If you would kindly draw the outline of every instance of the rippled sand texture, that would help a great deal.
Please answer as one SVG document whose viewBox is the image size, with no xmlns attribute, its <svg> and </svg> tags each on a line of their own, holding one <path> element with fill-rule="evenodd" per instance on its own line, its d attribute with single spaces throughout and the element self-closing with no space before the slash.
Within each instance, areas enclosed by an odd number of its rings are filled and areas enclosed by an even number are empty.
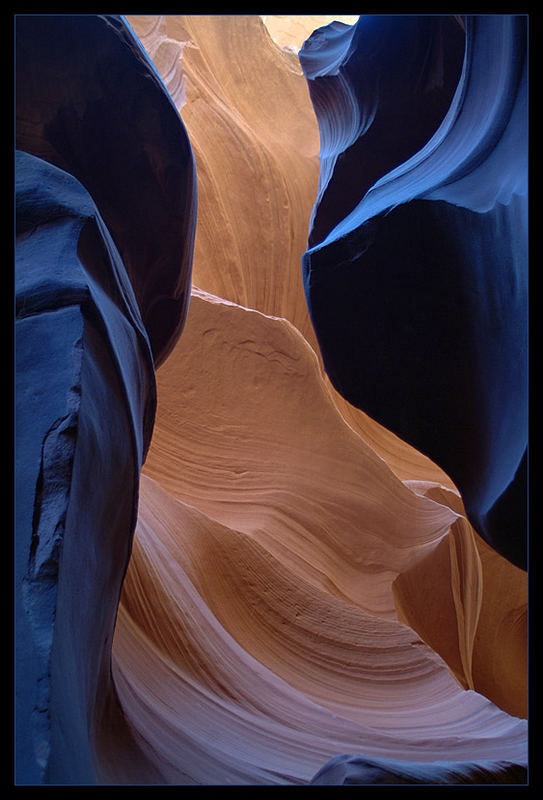
<svg viewBox="0 0 543 800">
<path fill-rule="evenodd" d="M 132 557 L 124 585 L 113 649 L 114 679 L 126 717 L 162 782 L 197 784 L 298 784 L 310 781 L 330 757 L 344 753 L 415 762 L 497 760 L 526 763 L 525 686 L 517 676 L 524 652 L 525 575 L 480 544 L 464 517 L 459 493 L 440 469 L 338 399 L 324 375 L 307 316 L 299 268 L 318 179 L 318 132 L 296 55 L 277 48 L 259 17 L 174 17 L 128 19 L 160 68 L 159 52 L 183 54 L 180 65 L 164 58 L 163 79 L 185 87 L 182 114 L 195 152 L 199 181 L 199 212 L 191 305 L 183 335 L 157 373 L 158 410 L 152 441 L 141 482 L 139 515 Z M 508 645 L 496 658 L 495 636 Z M 501 589 L 505 582 L 511 588 L 504 603 Z"/>
</svg>

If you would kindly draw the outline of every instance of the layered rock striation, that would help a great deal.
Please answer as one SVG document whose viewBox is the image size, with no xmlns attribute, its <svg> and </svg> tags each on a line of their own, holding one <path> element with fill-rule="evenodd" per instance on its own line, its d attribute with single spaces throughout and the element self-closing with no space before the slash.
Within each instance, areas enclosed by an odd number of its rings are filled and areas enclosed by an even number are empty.
<svg viewBox="0 0 543 800">
<path fill-rule="evenodd" d="M 309 315 L 300 270 L 300 261 L 307 244 L 309 218 L 318 191 L 319 169 L 319 130 L 300 63 L 294 52 L 283 49 L 287 40 L 300 44 L 300 28 L 308 32 L 306 19 L 279 20 L 282 47 L 277 46 L 267 29 L 279 38 L 274 20 L 266 17 L 266 25 L 258 16 L 168 16 L 163 17 L 131 16 L 127 18 L 147 51 L 152 55 L 170 92 L 176 96 L 195 154 L 200 199 L 193 269 L 193 283 L 204 291 L 264 313 L 289 319 L 321 357 Z M 433 462 L 348 402 L 330 385 L 335 401 L 348 423 L 364 437 L 402 479 L 426 478 L 455 489 L 450 477 Z M 174 71 L 167 55 L 175 50 L 183 54 Z"/>
<path fill-rule="evenodd" d="M 324 154 L 322 120 L 314 113 L 315 87 L 296 59 L 301 21 L 294 20 L 290 47 L 288 21 L 257 16 L 22 17 L 18 20 L 17 285 L 17 712 L 19 784 L 288 785 L 523 783 L 527 782 L 526 664 L 526 574 L 488 545 L 473 529 L 455 477 L 344 398 L 327 376 L 331 358 L 309 316 L 300 266 L 315 198 L 310 236 L 333 215 L 342 218 L 366 178 L 352 172 L 341 152 Z M 425 59 L 424 79 L 411 99 L 423 124 L 395 157 L 400 160 L 424 145 L 460 87 L 465 23 L 445 16 L 435 25 L 409 18 L 371 57 L 390 59 L 383 75 L 394 76 L 394 55 L 409 54 L 408 84 Z M 354 60 L 360 59 L 363 26 L 333 25 L 312 35 L 314 58 L 333 40 L 358 42 Z M 341 95 L 353 112 L 356 95 L 340 68 Z M 330 123 L 344 144 L 343 116 L 330 108 Z M 374 167 L 391 169 L 390 140 Z M 334 95 L 334 75 L 323 80 L 324 98 Z M 342 202 L 334 198 L 339 179 L 346 185 Z M 392 124 L 384 103 L 381 132 Z M 358 138 L 346 152 L 365 154 Z M 423 114 L 430 92 L 434 111 Z"/>
<path fill-rule="evenodd" d="M 257 230 L 266 254 L 269 232 L 255 192 L 263 190 L 296 237 L 298 253 L 314 199 L 309 191 L 284 210 L 278 184 L 299 192 L 300 173 L 279 158 L 286 145 L 302 159 L 299 132 L 286 121 L 279 138 L 250 88 L 239 79 L 250 52 L 250 72 L 266 90 L 269 108 L 288 108 L 295 90 L 308 139 L 317 133 L 292 60 L 268 42 L 265 28 L 256 20 L 183 17 L 145 22 L 141 41 L 160 52 L 160 36 L 184 42 L 181 66 L 186 83 L 183 113 L 199 165 L 200 206 L 191 311 L 181 342 L 158 373 L 159 406 L 152 447 L 145 465 L 135 555 L 125 584 L 115 648 L 115 663 L 125 711 L 135 728 L 146 731 L 166 782 L 303 784 L 334 749 L 416 761 L 424 751 L 425 766 L 404 770 L 405 781 L 524 782 L 526 693 L 525 642 L 526 576 L 488 548 L 468 524 L 459 491 L 443 470 L 342 399 L 327 380 L 299 301 L 303 286 L 291 277 L 295 291 L 279 303 L 275 282 L 287 269 L 299 274 L 291 240 L 277 239 L 282 258 L 258 269 L 243 257 L 235 264 L 237 280 L 228 285 L 227 252 L 203 245 L 214 229 L 235 231 L 240 255 Z M 237 137 L 254 163 L 271 158 L 274 168 L 268 179 L 237 181 L 231 165 L 241 154 L 220 135 L 214 146 L 202 120 L 204 87 L 209 87 L 205 119 L 214 114 L 218 131 L 227 116 L 229 138 Z M 489 631 L 500 631 L 509 653 L 498 664 Z M 474 713 L 480 689 L 512 717 L 491 705 Z M 316 192 L 318 165 L 313 148 L 308 154 Z M 439 613 L 426 629 L 427 607 L 435 600 Z M 398 619 L 408 623 L 431 647 L 411 635 Z M 144 666 L 136 667 L 136 652 L 149 652 Z M 424 580 L 408 580 L 419 563 Z M 510 589 L 506 600 L 498 587 L 505 579 Z M 431 769 L 430 761 L 457 761 Z M 214 181 L 207 179 L 211 160 L 215 165 Z M 137 32 L 145 20 L 129 18 Z M 399 766 L 381 763 L 383 774 Z M 186 718 L 171 712 L 186 707 Z"/>
<path fill-rule="evenodd" d="M 432 764 L 369 758 L 357 756 L 337 756 L 322 768 L 310 783 L 314 785 L 397 785 L 418 784 L 438 786 L 456 784 L 524 784 L 525 773 L 522 768 L 502 762 L 468 762 L 459 763 L 448 761 L 437 761 Z"/>
<path fill-rule="evenodd" d="M 522 782 L 525 778 L 526 721 L 508 714 L 455 675 L 450 652 L 438 653 L 397 617 L 393 584 L 442 545 L 449 549 L 455 526 L 464 525 L 466 554 L 458 550 L 457 563 L 463 579 L 457 584 L 440 568 L 434 581 L 447 584 L 460 600 L 450 610 L 428 575 L 426 584 L 438 603 L 437 629 L 445 627 L 470 676 L 483 591 L 474 536 L 465 518 L 449 506 L 408 488 L 344 421 L 329 392 L 318 358 L 290 322 L 233 304 L 194 288 L 188 321 L 180 341 L 157 375 L 159 400 L 155 431 L 143 474 L 133 558 L 125 580 L 114 646 L 114 672 L 121 701 L 130 724 L 144 735 L 164 783 L 300 785 L 309 782 L 329 759 L 340 753 L 363 753 L 366 758 L 424 761 L 431 767 L 413 765 L 402 773 L 405 781 L 477 782 L 483 774 L 488 781 Z M 433 761 L 457 761 L 448 771 L 430 766 Z M 416 604 L 408 597 L 403 604 L 415 618 Z"/>
</svg>

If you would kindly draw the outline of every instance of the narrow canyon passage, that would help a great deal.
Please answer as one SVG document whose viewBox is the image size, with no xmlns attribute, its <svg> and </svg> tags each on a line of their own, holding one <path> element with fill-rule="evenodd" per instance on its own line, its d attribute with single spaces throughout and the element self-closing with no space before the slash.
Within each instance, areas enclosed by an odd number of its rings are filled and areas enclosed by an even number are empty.
<svg viewBox="0 0 543 800">
<path fill-rule="evenodd" d="M 528 756 L 528 573 L 520 555 L 525 528 L 507 491 L 522 454 L 523 322 L 525 293 L 523 164 L 511 144 L 515 132 L 522 152 L 522 77 L 519 18 L 506 16 L 490 34 L 476 17 L 176 15 L 25 17 L 18 23 L 17 243 L 18 407 L 18 782 L 22 784 L 177 785 L 526 784 Z M 485 87 L 479 77 L 491 37 L 497 40 L 495 98 L 487 131 L 465 121 Z M 481 198 L 473 188 L 482 183 L 499 198 Z M 479 461 L 465 457 L 470 433 Z M 486 273 L 503 275 L 501 289 Z"/>
<path fill-rule="evenodd" d="M 133 556 L 124 587 L 114 647 L 114 668 L 125 713 L 157 757 L 166 781 L 204 783 L 305 783 L 338 752 L 417 761 L 463 761 L 521 757 L 526 700 L 524 627 L 526 575 L 489 549 L 466 521 L 458 489 L 438 466 L 344 400 L 327 380 L 308 315 L 299 268 L 317 188 L 319 135 L 307 88 L 295 54 L 302 42 L 281 48 L 258 17 L 128 18 L 174 93 L 183 84 L 181 111 L 195 152 L 199 183 L 199 209 L 190 311 L 182 337 L 157 375 L 158 410 L 151 448 L 144 468 Z M 496 602 L 500 591 L 499 573 L 512 588 L 505 607 Z M 176 47 L 182 55 L 173 72 L 167 59 Z M 435 618 L 428 619 L 427 603 L 440 603 Z M 491 655 L 499 634 L 501 658 Z"/>
</svg>

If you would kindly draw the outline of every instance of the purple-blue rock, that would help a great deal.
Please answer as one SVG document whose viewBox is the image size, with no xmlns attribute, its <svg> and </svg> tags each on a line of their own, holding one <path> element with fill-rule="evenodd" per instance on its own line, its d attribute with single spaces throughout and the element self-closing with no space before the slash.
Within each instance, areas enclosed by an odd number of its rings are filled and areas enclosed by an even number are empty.
<svg viewBox="0 0 543 800">
<path fill-rule="evenodd" d="M 346 399 L 431 458 L 448 473 L 459 488 L 471 523 L 487 542 L 516 565 L 527 568 L 526 483 L 528 357 L 527 20 L 523 15 L 467 16 L 463 18 L 383 16 L 362 17 L 353 29 L 334 23 L 313 33 L 299 53 L 321 132 L 321 175 L 307 249 L 302 261 L 305 292 L 326 370 L 335 387 Z"/>
<path fill-rule="evenodd" d="M 16 19 L 17 96 L 15 324 L 16 350 L 16 507 L 15 530 L 16 717 L 15 782 L 20 785 L 106 783 L 117 759 L 141 781 L 156 778 L 120 711 L 111 677 L 111 646 L 121 587 L 128 564 L 136 519 L 140 472 L 150 441 L 156 406 L 155 367 L 174 344 L 184 325 L 189 298 L 196 211 L 195 166 L 186 130 L 154 67 L 122 17 L 76 16 L 21 16 Z"/>
<path fill-rule="evenodd" d="M 187 328 L 197 203 L 195 162 L 186 129 L 157 71 L 123 17 L 104 15 L 23 15 L 16 17 L 16 255 L 15 785 L 310 785 L 526 783 L 526 729 L 524 697 L 525 575 L 490 551 L 457 516 L 458 498 L 424 496 L 346 423 L 313 350 L 292 319 L 260 306 L 256 294 L 276 278 L 259 259 L 258 225 L 266 218 L 292 254 L 316 172 L 314 119 L 295 55 L 275 48 L 260 18 L 180 17 L 169 27 L 161 17 L 133 17 L 167 82 L 171 66 L 186 79 L 185 118 L 195 138 L 210 257 L 201 273 L 218 266 L 217 284 L 246 270 L 258 289 L 243 306 L 198 283 Z M 526 439 L 526 243 L 524 17 L 413 17 L 362 17 L 354 28 L 335 23 L 313 33 L 300 54 L 321 131 L 321 175 L 304 264 L 307 298 L 329 375 L 343 395 L 427 453 L 456 479 L 473 524 L 509 558 L 522 564 L 521 520 L 523 455 Z M 444 643 L 416 629 L 419 600 L 397 590 L 403 577 L 435 605 Z M 273 104 L 291 110 L 291 133 L 262 125 L 262 101 L 282 85 Z M 260 48 L 265 66 L 245 83 L 243 64 Z M 313 178 L 303 192 L 295 164 L 300 152 Z M 248 167 L 237 185 L 228 182 L 238 154 Z M 273 71 L 267 90 L 254 76 Z M 254 117 L 239 110 L 254 95 Z M 238 237 L 223 236 L 243 216 Z"/>
<path fill-rule="evenodd" d="M 504 761 L 452 762 L 447 761 L 419 762 L 377 758 L 358 755 L 337 755 L 325 764 L 311 780 L 311 785 L 339 785 L 343 786 L 356 785 L 407 785 L 411 784 L 434 785 L 464 785 L 505 784 L 522 785 L 526 784 L 527 772 L 525 765 Z"/>
<path fill-rule="evenodd" d="M 128 23 L 121 17 L 98 15 L 48 15 L 16 17 L 16 72 L 17 148 L 48 161 L 76 177 L 91 195 L 119 251 L 135 294 L 157 366 L 163 361 L 184 325 L 189 302 L 197 188 L 193 152 L 183 123 L 159 75 Z"/>
</svg>

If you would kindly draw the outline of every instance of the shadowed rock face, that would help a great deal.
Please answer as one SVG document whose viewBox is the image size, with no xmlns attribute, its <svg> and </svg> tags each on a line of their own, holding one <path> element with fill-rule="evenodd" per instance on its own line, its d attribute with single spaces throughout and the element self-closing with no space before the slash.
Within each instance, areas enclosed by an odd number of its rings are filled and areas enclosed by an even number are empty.
<svg viewBox="0 0 543 800">
<path fill-rule="evenodd" d="M 343 756 L 336 757 L 321 769 L 311 782 L 312 785 L 395 785 L 418 784 L 444 785 L 449 784 L 522 784 L 526 782 L 526 769 L 506 762 L 457 763 L 448 761 L 435 762 L 431 764 L 380 759 L 373 759 L 357 756 Z"/>
<path fill-rule="evenodd" d="M 453 17 L 395 16 L 388 17 L 361 16 L 356 25 L 348 26 L 336 21 L 315 31 L 304 43 L 300 58 L 318 121 L 321 140 L 319 190 L 311 221 L 309 245 L 317 244 L 350 212 L 377 180 L 411 156 L 427 143 L 445 117 L 458 84 L 462 68 L 465 38 L 464 32 Z"/>
<path fill-rule="evenodd" d="M 90 193 L 117 247 L 130 280 L 151 344 L 156 365 L 164 359 L 183 326 L 189 302 L 192 249 L 195 222 L 196 178 L 192 151 L 182 121 L 154 66 L 125 21 L 118 17 L 97 15 L 65 16 L 18 16 L 16 24 L 16 59 L 17 148 L 41 157 L 75 176 Z"/>
<path fill-rule="evenodd" d="M 110 678 L 110 652 L 120 587 L 128 564 L 137 503 L 139 471 L 150 441 L 156 401 L 153 364 L 148 340 L 121 259 L 88 193 L 71 175 L 33 156 L 19 151 L 16 162 L 18 234 L 16 268 L 17 308 L 16 339 L 17 387 L 17 520 L 16 524 L 17 648 L 17 723 L 18 747 L 17 774 L 19 782 L 92 783 L 95 775 L 95 740 L 115 695 Z"/>
<path fill-rule="evenodd" d="M 104 776 L 104 751 L 111 757 L 108 736 L 125 756 L 127 774 L 136 762 L 139 776 L 156 774 L 139 750 L 123 718 L 111 679 L 111 644 L 122 582 L 129 560 L 137 510 L 140 470 L 150 443 L 156 405 L 155 358 L 164 358 L 186 318 L 195 217 L 195 178 L 190 146 L 179 116 L 157 74 L 127 25 L 119 17 L 18 17 L 17 22 L 17 150 L 15 168 L 17 204 L 16 285 L 16 609 L 17 641 L 16 724 L 17 740 L 16 779 L 18 783 L 89 784 Z"/>
<path fill-rule="evenodd" d="M 351 29 L 334 23 L 309 37 L 300 53 L 321 132 L 321 176 L 308 248 L 303 258 L 305 292 L 327 372 L 339 393 L 433 459 L 451 476 L 461 493 L 469 519 L 486 541 L 515 564 L 526 568 L 527 330 L 527 163 L 526 20 L 525 16 L 467 17 L 465 37 L 456 20 L 437 17 L 363 17 Z"/>
<path fill-rule="evenodd" d="M 122 18 L 100 17 L 24 22 L 43 65 L 43 91 L 71 110 L 56 116 L 39 95 L 35 71 L 24 68 L 33 96 L 20 122 L 22 151 L 17 155 L 17 478 L 18 776 L 23 783 L 102 784 L 279 785 L 373 783 L 523 783 L 526 779 L 526 575 L 484 543 L 469 524 L 459 490 L 443 469 L 350 404 L 329 384 L 309 321 L 299 266 L 318 185 L 318 127 L 303 74 L 294 54 L 277 48 L 259 17 L 129 17 L 182 114 L 199 171 L 199 209 L 190 310 L 181 337 L 175 342 L 191 275 L 174 275 L 173 263 L 190 264 L 195 179 L 184 127 L 161 82 Z M 98 137 L 92 101 L 110 91 L 122 110 L 105 119 L 103 140 L 95 144 L 78 114 Z M 152 313 L 164 298 L 174 299 L 178 319 Z M 86 160 L 105 147 L 107 170 Z M 66 49 L 39 44 L 39 29 Z M 442 19 L 452 43 L 462 28 Z M 56 146 L 66 140 L 72 165 Z M 137 229 L 147 212 L 147 233 Z M 145 235 L 158 237 L 147 249 Z"/>
</svg>

